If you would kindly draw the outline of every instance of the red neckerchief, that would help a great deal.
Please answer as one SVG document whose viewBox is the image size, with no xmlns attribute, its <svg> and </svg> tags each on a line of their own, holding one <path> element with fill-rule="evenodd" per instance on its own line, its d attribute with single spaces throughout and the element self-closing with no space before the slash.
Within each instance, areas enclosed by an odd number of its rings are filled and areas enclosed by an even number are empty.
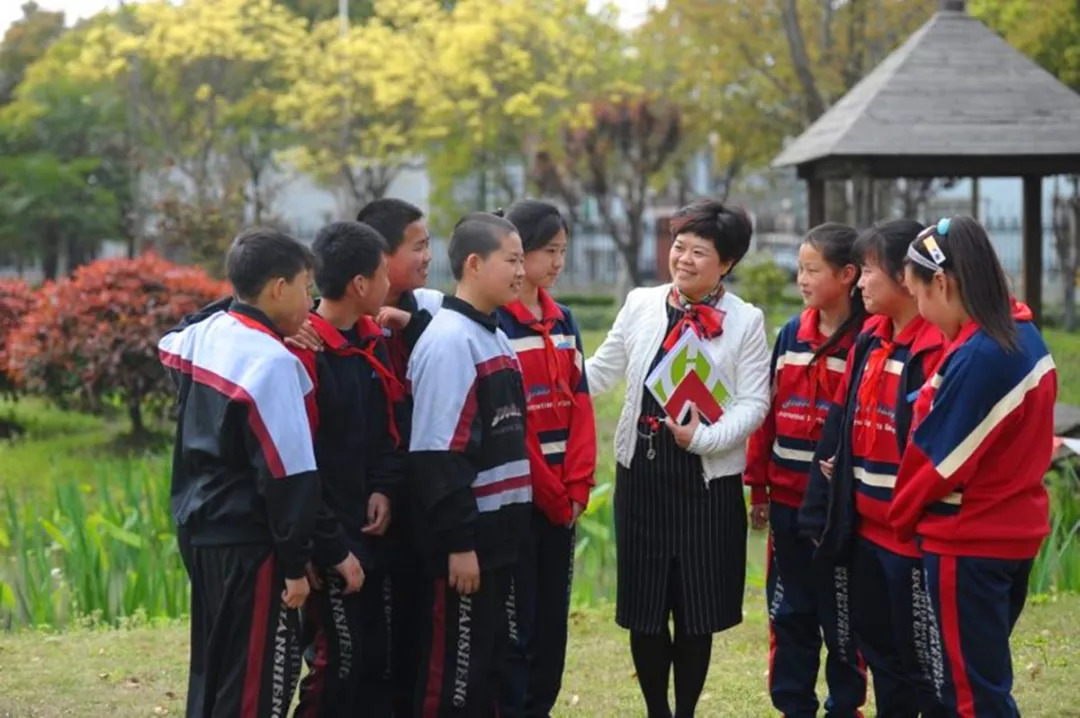
<svg viewBox="0 0 1080 718">
<path fill-rule="evenodd" d="M 708 300 L 698 303 L 685 303 L 674 285 L 669 296 L 672 302 L 683 314 L 662 343 L 665 352 L 670 350 L 678 341 L 685 330 L 689 328 L 700 338 L 707 340 L 715 338 L 722 334 L 725 312 L 714 306 L 723 298 L 723 288 L 713 299 L 711 304 Z"/>
<path fill-rule="evenodd" d="M 893 337 L 893 322 L 887 318 L 879 321 L 873 331 L 874 335 L 879 339 L 879 344 L 868 356 L 857 393 L 858 406 L 863 416 L 863 423 L 857 432 L 857 441 L 863 448 L 864 454 L 869 454 L 876 438 L 877 425 L 878 394 L 887 363 L 896 347 L 912 345 L 926 326 L 927 322 L 923 317 L 917 315 L 897 336 Z M 914 351 L 909 360 L 915 360 Z"/>
<path fill-rule="evenodd" d="M 397 447 L 401 447 L 401 439 L 396 420 L 395 405 L 405 399 L 405 389 L 392 370 L 386 367 L 377 357 L 374 352 L 376 344 L 382 338 L 381 329 L 370 317 L 361 317 L 356 324 L 356 329 L 365 345 L 359 347 L 350 344 L 337 328 L 332 325 L 316 312 L 311 312 L 310 319 L 313 328 L 325 344 L 326 349 L 339 356 L 363 356 L 379 378 L 386 396 L 388 428 L 391 437 Z"/>
<path fill-rule="evenodd" d="M 538 300 L 542 316 L 538 319 L 519 299 L 507 304 L 504 308 L 517 322 L 540 334 L 543 338 L 545 362 L 549 381 L 556 396 L 553 405 L 557 414 L 561 414 L 557 395 L 562 394 L 574 405 L 575 401 L 574 393 L 569 384 L 569 378 L 560 370 L 559 351 L 551 337 L 555 323 L 562 320 L 564 316 L 560 308 L 544 289 L 538 289 Z"/>
<path fill-rule="evenodd" d="M 828 355 L 822 355 L 813 360 L 806 368 L 810 379 L 809 406 L 805 423 L 805 430 L 808 438 L 812 438 L 816 428 L 817 399 L 821 389 L 828 396 L 832 396 L 835 391 L 829 383 Z M 809 345 L 814 352 L 829 339 L 819 331 L 820 312 L 815 308 L 808 308 L 802 313 L 796 339 Z M 850 347 L 853 339 L 850 332 L 835 345 L 834 350 L 842 350 Z"/>
</svg>

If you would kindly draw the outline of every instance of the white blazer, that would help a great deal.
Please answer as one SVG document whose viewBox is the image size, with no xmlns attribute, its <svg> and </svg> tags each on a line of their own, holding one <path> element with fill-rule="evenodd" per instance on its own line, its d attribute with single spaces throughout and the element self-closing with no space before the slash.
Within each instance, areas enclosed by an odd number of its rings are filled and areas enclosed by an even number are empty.
<svg viewBox="0 0 1080 718">
<path fill-rule="evenodd" d="M 698 427 L 688 448 L 690 452 L 701 456 L 705 480 L 739 474 L 745 469 L 747 439 L 764 421 L 770 405 L 770 355 L 766 340 L 763 311 L 727 291 L 718 307 L 725 312 L 722 335 L 707 342 L 713 360 L 733 382 L 731 403 L 717 423 Z M 625 398 L 615 433 L 615 458 L 621 466 L 629 467 L 635 452 L 642 394 L 647 371 L 662 344 L 667 326 L 667 301 L 672 284 L 632 290 L 603 343 L 585 364 L 591 394 L 608 393 L 621 379 L 626 378 Z"/>
</svg>

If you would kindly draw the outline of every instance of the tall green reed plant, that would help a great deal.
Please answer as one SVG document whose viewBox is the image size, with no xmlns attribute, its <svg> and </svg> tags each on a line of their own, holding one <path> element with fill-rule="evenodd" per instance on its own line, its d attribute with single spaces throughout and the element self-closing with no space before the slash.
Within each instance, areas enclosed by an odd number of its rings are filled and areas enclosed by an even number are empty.
<svg viewBox="0 0 1080 718">
<path fill-rule="evenodd" d="M 1029 592 L 1039 594 L 1053 591 L 1066 592 L 1080 592 L 1080 480 L 1075 459 L 1057 463 L 1046 476 L 1046 483 L 1050 499 L 1050 519 L 1051 531 L 1034 562 L 1029 582 Z"/>
<path fill-rule="evenodd" d="M 110 625 L 140 614 L 152 617 L 177 617 L 188 611 L 188 580 L 177 547 L 169 509 L 169 476 L 166 461 L 158 456 L 141 459 L 109 461 L 96 465 L 87 482 L 58 481 L 49 500 L 38 495 L 34 501 L 5 490 L 0 518 L 0 624 L 8 627 L 25 625 L 61 627 L 83 616 Z"/>
</svg>

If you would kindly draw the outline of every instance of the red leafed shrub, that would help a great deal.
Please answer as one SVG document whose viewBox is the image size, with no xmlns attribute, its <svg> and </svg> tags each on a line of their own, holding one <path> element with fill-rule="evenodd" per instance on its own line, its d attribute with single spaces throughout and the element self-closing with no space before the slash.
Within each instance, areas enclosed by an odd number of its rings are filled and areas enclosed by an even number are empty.
<svg viewBox="0 0 1080 718">
<path fill-rule="evenodd" d="M 230 292 L 227 284 L 212 279 L 200 268 L 174 265 L 152 253 L 133 259 L 104 259 L 77 269 L 72 277 L 44 285 L 36 295 L 33 307 L 9 338 L 9 366 L 28 391 L 43 394 L 62 406 L 97 412 L 112 404 L 127 407 L 135 435 L 145 432 L 141 408 L 148 402 L 168 400 L 174 389 L 159 362 L 156 345 L 163 333 L 177 323 L 184 315 Z"/>
<path fill-rule="evenodd" d="M 16 388 L 14 378 L 8 371 L 8 358 L 7 343 L 9 334 L 19 325 L 23 317 L 30 309 L 33 303 L 33 292 L 27 284 L 18 280 L 0 280 L 0 396 L 13 396 Z"/>
</svg>

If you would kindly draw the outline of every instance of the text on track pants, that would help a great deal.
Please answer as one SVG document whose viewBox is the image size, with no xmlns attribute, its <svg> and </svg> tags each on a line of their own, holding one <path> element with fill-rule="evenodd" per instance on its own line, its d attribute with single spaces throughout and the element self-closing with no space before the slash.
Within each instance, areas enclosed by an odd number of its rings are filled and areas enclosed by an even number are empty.
<svg viewBox="0 0 1080 718">
<path fill-rule="evenodd" d="M 1006 560 L 943 556 L 928 553 L 922 558 L 926 569 L 928 590 L 937 620 L 939 646 L 935 654 L 934 678 L 949 714 L 963 718 L 1010 718 L 1021 715 L 1011 694 L 1013 679 L 1009 638 L 1025 603 L 1032 560 Z"/>
<path fill-rule="evenodd" d="M 510 645 L 508 612 L 513 609 L 509 601 L 512 566 L 481 572 L 479 592 L 464 597 L 452 589 L 445 578 L 431 579 L 427 592 L 430 609 L 423 632 L 422 660 L 418 678 L 416 716 L 423 718 L 477 718 L 497 715 L 497 702 L 505 676 L 506 661 Z"/>
<path fill-rule="evenodd" d="M 934 639 L 933 614 L 925 585 L 922 560 L 897 554 L 860 536 L 857 540 L 851 572 L 852 586 L 852 620 L 858 647 L 871 672 L 875 691 L 875 705 L 879 718 L 936 718 L 949 715 L 941 704 L 931 679 L 932 649 Z"/>
<path fill-rule="evenodd" d="M 816 687 L 822 644 L 828 648 L 825 672 L 829 695 L 825 702 L 825 712 L 828 717 L 849 718 L 857 715 L 867 696 L 866 672 L 856 647 L 850 619 L 850 570 L 845 566 L 838 566 L 814 557 L 814 546 L 810 540 L 800 535 L 797 520 L 798 509 L 773 502 L 770 506 L 770 526 L 766 591 L 770 621 L 770 649 L 769 686 L 773 705 L 787 718 L 815 717 L 818 709 Z"/>
<path fill-rule="evenodd" d="M 192 546 L 181 537 L 181 552 L 191 580 L 191 661 L 186 715 L 191 718 L 285 718 L 288 714 L 301 667 L 299 640 L 299 613 L 283 605 L 284 578 L 269 546 Z"/>
<path fill-rule="evenodd" d="M 385 574 L 375 572 L 368 574 L 360 592 L 346 595 L 344 580 L 334 570 L 324 572 L 324 588 L 312 592 L 303 609 L 303 638 L 309 670 L 300 685 L 300 702 L 294 718 L 352 718 L 361 715 L 371 718 L 389 718 L 392 714 L 388 646 L 389 635 L 386 608 L 388 585 Z"/>
<path fill-rule="evenodd" d="M 552 524 L 543 513 L 534 508 L 532 515 L 532 530 L 522 549 L 514 571 L 511 598 L 510 650 L 502 693 L 500 718 L 547 718 L 556 703 L 560 691 L 566 656 L 569 605 L 573 571 L 575 528 Z"/>
</svg>

